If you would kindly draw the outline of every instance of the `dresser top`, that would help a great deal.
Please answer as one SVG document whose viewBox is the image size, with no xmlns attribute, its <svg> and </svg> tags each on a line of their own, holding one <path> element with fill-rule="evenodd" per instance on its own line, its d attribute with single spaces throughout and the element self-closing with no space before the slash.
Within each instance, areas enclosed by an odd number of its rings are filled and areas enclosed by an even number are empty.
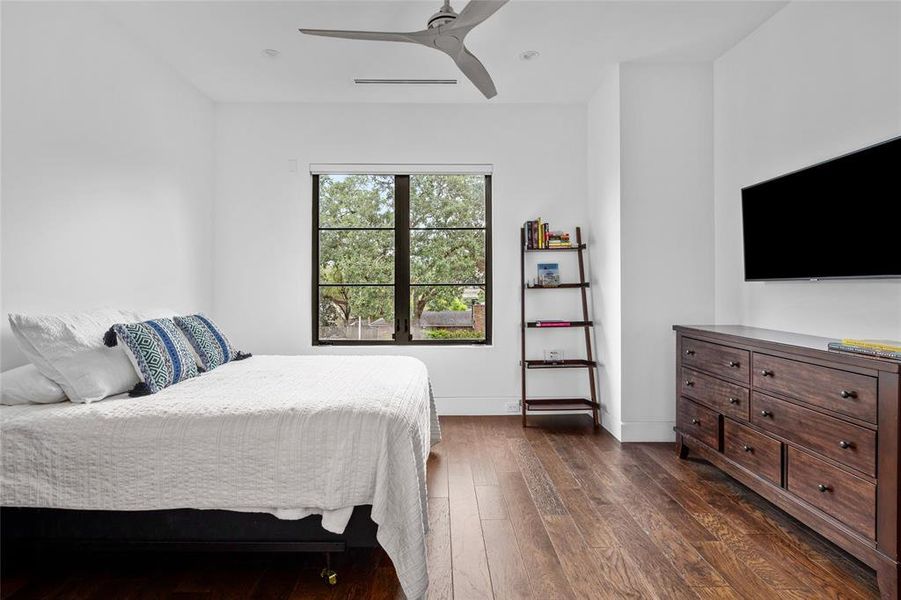
<svg viewBox="0 0 901 600">
<path fill-rule="evenodd" d="M 843 363 L 896 373 L 901 371 L 901 362 L 858 354 L 828 350 L 828 343 L 842 341 L 838 339 L 814 336 L 790 332 L 738 325 L 674 325 L 672 329 L 685 334 L 695 333 L 708 338 L 718 339 L 727 342 L 750 344 L 773 349 L 794 352 Z"/>
</svg>

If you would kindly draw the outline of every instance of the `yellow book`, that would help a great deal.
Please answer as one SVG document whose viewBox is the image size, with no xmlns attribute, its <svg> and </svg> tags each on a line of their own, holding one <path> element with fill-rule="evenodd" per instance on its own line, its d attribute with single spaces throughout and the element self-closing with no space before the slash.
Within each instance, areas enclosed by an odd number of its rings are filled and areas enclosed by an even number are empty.
<svg viewBox="0 0 901 600">
<path fill-rule="evenodd" d="M 846 345 L 873 349 L 878 350 L 883 350 L 893 352 L 901 352 L 901 342 L 885 340 L 863 340 L 846 338 L 842 340 L 842 343 Z"/>
</svg>

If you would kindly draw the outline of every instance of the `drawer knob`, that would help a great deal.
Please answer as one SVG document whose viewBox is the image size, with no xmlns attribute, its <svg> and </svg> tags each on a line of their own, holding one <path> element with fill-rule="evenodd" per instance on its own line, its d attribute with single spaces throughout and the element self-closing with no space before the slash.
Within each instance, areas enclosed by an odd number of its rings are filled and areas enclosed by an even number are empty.
<svg viewBox="0 0 901 600">
<path fill-rule="evenodd" d="M 830 486 L 823 484 L 818 484 L 817 489 L 822 493 L 824 493 L 830 490 Z"/>
<path fill-rule="evenodd" d="M 736 361 L 729 361 L 728 366 L 734 368 L 738 368 L 740 367 L 740 363 Z"/>
<path fill-rule="evenodd" d="M 751 446 L 745 445 L 744 444 L 743 449 L 746 452 L 753 452 L 753 448 Z"/>
<path fill-rule="evenodd" d="M 688 349 L 690 350 L 685 350 L 685 355 L 690 356 L 694 356 L 696 353 L 696 351 L 694 350 Z"/>
<path fill-rule="evenodd" d="M 693 387 L 695 384 L 695 382 L 691 380 L 687 380 L 684 382 L 687 387 Z"/>
<path fill-rule="evenodd" d="M 842 390 L 840 394 L 842 398 L 846 399 L 851 398 L 857 398 L 857 394 L 855 391 L 843 390 Z"/>
<path fill-rule="evenodd" d="M 700 420 L 696 418 L 692 418 L 691 421 L 691 423 L 696 425 L 700 424 Z"/>
<path fill-rule="evenodd" d="M 772 412 L 765 410 L 761 410 L 760 415 L 763 417 L 770 417 L 772 416 Z"/>
<path fill-rule="evenodd" d="M 851 448 L 853 444 L 850 442 L 843 440 L 839 441 L 839 446 L 843 449 L 847 449 Z"/>
<path fill-rule="evenodd" d="M 773 376 L 773 370 L 764 369 L 760 371 L 760 374 L 765 377 L 769 377 Z"/>
<path fill-rule="evenodd" d="M 738 399 L 733 397 L 729 397 L 731 398 L 728 398 L 728 402 L 733 405 L 738 403 Z"/>
</svg>

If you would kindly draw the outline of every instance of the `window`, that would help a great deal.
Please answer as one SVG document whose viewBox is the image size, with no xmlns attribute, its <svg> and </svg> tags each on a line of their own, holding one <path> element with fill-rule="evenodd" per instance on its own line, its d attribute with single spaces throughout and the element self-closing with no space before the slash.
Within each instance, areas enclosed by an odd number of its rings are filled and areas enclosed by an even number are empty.
<svg viewBox="0 0 901 600">
<path fill-rule="evenodd" d="M 330 174 L 313 174 L 313 344 L 488 344 L 491 338 L 490 214 L 491 176 L 483 174 Z"/>
</svg>

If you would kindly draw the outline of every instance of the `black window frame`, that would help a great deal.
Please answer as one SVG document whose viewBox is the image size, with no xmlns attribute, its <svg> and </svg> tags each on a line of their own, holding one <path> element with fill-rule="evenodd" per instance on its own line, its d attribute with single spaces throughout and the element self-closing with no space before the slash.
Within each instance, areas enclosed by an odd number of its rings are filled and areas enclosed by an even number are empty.
<svg viewBox="0 0 901 600">
<path fill-rule="evenodd" d="M 432 339 L 414 340 L 411 333 L 410 288 L 410 174 L 394 174 L 395 182 L 394 209 L 395 256 L 394 283 L 383 287 L 394 286 L 394 302 L 395 332 L 392 340 L 319 340 L 319 290 L 322 285 L 320 281 L 319 248 L 320 232 L 326 231 L 367 229 L 346 227 L 320 227 L 319 219 L 320 191 L 320 174 L 312 173 L 312 329 L 312 346 L 492 346 L 492 175 L 479 173 L 458 173 L 465 175 L 483 175 L 485 180 L 485 227 L 414 228 L 417 231 L 444 230 L 483 230 L 485 234 L 485 261 L 484 284 L 477 284 L 485 289 L 485 339 Z M 466 284 L 455 283 L 441 284 L 432 285 L 466 286 Z M 444 173 L 422 173 L 428 175 L 439 175 Z M 384 231 L 392 228 L 377 228 Z M 356 284 L 361 287 L 368 284 Z"/>
</svg>

